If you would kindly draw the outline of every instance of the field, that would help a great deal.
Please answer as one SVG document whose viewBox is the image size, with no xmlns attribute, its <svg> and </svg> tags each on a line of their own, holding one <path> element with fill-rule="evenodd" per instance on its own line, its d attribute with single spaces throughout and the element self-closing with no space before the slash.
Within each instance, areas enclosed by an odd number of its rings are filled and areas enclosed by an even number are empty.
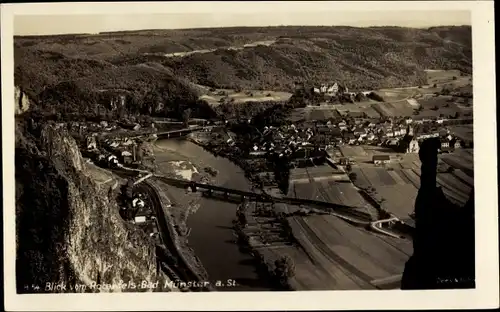
<svg viewBox="0 0 500 312">
<path fill-rule="evenodd" d="M 338 148 L 343 157 L 347 157 L 356 162 L 357 166 L 368 167 L 373 167 L 372 158 L 375 155 L 389 155 L 392 159 L 396 160 L 402 158 L 404 159 L 411 156 L 411 154 L 403 154 L 395 152 L 393 149 L 385 147 L 369 145 L 363 145 L 355 146 L 343 145 Z M 386 165 L 388 166 L 392 166 L 396 164 L 394 161 L 393 163 Z"/>
<path fill-rule="evenodd" d="M 343 105 L 336 104 L 331 106 L 337 111 L 339 115 L 343 116 L 347 116 L 348 114 L 352 112 L 357 113 L 365 113 L 367 118 L 378 118 L 381 116 L 380 115 L 372 106 L 378 102 L 373 101 L 369 100 L 371 101 L 351 103 Z"/>
<path fill-rule="evenodd" d="M 205 92 L 198 98 L 205 101 L 212 106 L 216 106 L 220 104 L 221 99 L 225 98 L 225 101 L 234 101 L 234 103 L 256 102 L 275 101 L 287 101 L 291 97 L 291 93 L 285 92 L 258 90 L 251 90 L 239 92 L 229 89 L 215 89 L 215 91 L 210 91 L 205 88 Z"/>
<path fill-rule="evenodd" d="M 362 208 L 365 208 L 369 205 L 363 198 L 352 184 L 344 182 L 337 183 L 339 182 L 324 180 L 320 180 L 312 183 L 296 182 L 292 184 L 289 190 L 288 196 L 302 199 L 306 199 L 322 201 L 343 205 Z"/>
<path fill-rule="evenodd" d="M 375 198 L 379 200 L 384 199 L 382 206 L 385 209 L 396 216 L 401 219 L 407 218 L 414 210 L 415 201 L 418 191 L 416 187 L 412 184 L 400 184 L 396 185 L 386 185 L 376 186 L 375 189 L 376 189 Z"/>
<path fill-rule="evenodd" d="M 418 88 L 416 87 L 402 87 L 400 88 L 391 88 L 376 90 L 375 92 L 381 96 L 383 97 L 386 102 L 391 102 L 402 101 L 411 97 L 418 93 Z"/>
<path fill-rule="evenodd" d="M 456 126 L 451 126 L 450 128 L 450 132 L 459 138 L 465 141 L 472 141 L 473 139 L 473 125 L 458 125 Z"/>
<path fill-rule="evenodd" d="M 351 184 L 346 174 L 342 173 L 336 173 L 331 169 L 327 171 L 326 168 L 302 168 L 300 169 L 294 169 L 291 174 L 291 181 L 288 193 L 289 197 L 322 201 L 366 209 L 370 206 L 363 198 L 353 184 Z"/>
<path fill-rule="evenodd" d="M 389 117 L 412 116 L 414 110 L 412 106 L 406 100 L 404 101 L 378 103 L 371 106 L 375 109 L 381 116 Z"/>
<path fill-rule="evenodd" d="M 459 70 L 426 70 L 427 82 L 428 85 L 451 83 L 457 84 L 469 83 L 470 76 L 466 75 L 462 76 Z M 456 80 L 453 79 L 455 76 Z"/>
<path fill-rule="evenodd" d="M 351 170 L 357 175 L 353 182 L 357 187 L 364 189 L 372 187 L 376 189 L 376 198 L 384 198 L 386 207 L 389 211 L 400 217 L 405 217 L 408 209 L 413 209 L 414 203 L 414 198 L 420 186 L 420 168 L 421 164 L 416 154 L 407 154 L 402 156 L 401 161 L 393 163 L 384 168 L 375 167 L 366 165 L 362 166 L 356 165 Z M 458 149 L 454 153 L 448 154 L 440 154 L 439 159 L 440 167 L 451 167 L 454 169 L 450 172 L 438 172 L 437 177 L 437 185 L 441 187 L 448 199 L 462 207 L 468 199 L 474 183 L 473 170 L 473 159 L 472 150 L 464 149 Z"/>
<path fill-rule="evenodd" d="M 272 263 L 276 260 L 283 256 L 289 256 L 293 261 L 295 265 L 295 276 L 290 279 L 290 284 L 294 290 L 325 290 L 333 289 L 336 285 L 335 281 L 327 271 L 323 267 L 313 263 L 307 253 L 300 248 L 293 247 L 265 248 L 265 247 L 258 250 L 264 257 L 268 263 Z"/>
<path fill-rule="evenodd" d="M 418 99 L 418 103 L 420 104 L 423 109 L 417 116 L 414 116 L 414 118 L 419 118 L 444 116 L 445 117 L 453 116 L 457 113 L 462 114 L 468 110 L 461 109 L 456 105 L 451 96 L 441 96 L 437 97 L 430 97 L 423 99 Z M 437 110 L 433 110 L 433 108 L 437 108 Z"/>
<path fill-rule="evenodd" d="M 361 157 L 366 156 L 368 155 L 362 146 L 356 146 L 342 145 L 344 146 L 340 146 L 339 148 L 344 158 L 345 157 Z"/>
<path fill-rule="evenodd" d="M 387 277 L 402 273 L 405 263 L 412 252 L 411 241 L 379 236 L 353 226 L 333 216 L 311 216 L 309 217 L 293 217 L 288 219 L 294 235 L 305 251 L 313 260 L 317 266 L 325 270 L 325 274 L 335 281 L 334 290 L 341 289 L 373 289 L 373 280 Z"/>
<path fill-rule="evenodd" d="M 321 166 L 302 168 L 295 168 L 290 171 L 290 181 L 308 180 L 312 178 L 327 178 L 335 180 L 338 175 L 342 180 L 345 175 L 342 171 L 337 170 L 328 165 L 321 165 Z"/>
<path fill-rule="evenodd" d="M 318 121 L 322 120 L 335 119 L 337 120 L 341 118 L 341 114 L 330 105 L 326 106 L 317 106 L 309 107 L 305 108 L 305 118 L 307 121 L 314 120 L 318 120 Z"/>
<path fill-rule="evenodd" d="M 465 205 L 469 197 L 472 188 L 465 183 L 464 183 L 458 178 L 454 175 L 450 173 L 439 173 L 437 177 L 437 182 L 441 187 L 445 195 L 452 201 L 461 206 Z"/>
</svg>

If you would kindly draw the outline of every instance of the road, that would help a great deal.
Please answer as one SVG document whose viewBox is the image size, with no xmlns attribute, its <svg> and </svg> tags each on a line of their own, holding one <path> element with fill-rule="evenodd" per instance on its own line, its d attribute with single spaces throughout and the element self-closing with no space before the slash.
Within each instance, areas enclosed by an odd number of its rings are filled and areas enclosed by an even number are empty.
<svg viewBox="0 0 500 312">
<path fill-rule="evenodd" d="M 382 226 L 383 223 L 387 223 L 392 222 L 399 221 L 399 219 L 395 217 L 390 217 L 392 218 L 381 220 L 375 221 L 370 223 L 370 228 L 376 232 L 380 233 L 393 237 L 398 238 L 402 238 L 401 235 L 399 235 L 390 231 L 383 229 Z"/>
<path fill-rule="evenodd" d="M 265 46 L 269 46 L 276 42 L 276 40 L 266 40 L 264 41 L 257 41 L 249 43 L 239 46 L 230 46 L 222 47 L 214 49 L 203 49 L 188 51 L 177 52 L 171 53 L 161 54 L 165 57 L 184 57 L 195 54 L 200 54 L 214 52 L 217 50 L 242 50 L 246 48 L 256 47 L 257 46 L 261 45 Z M 157 55 L 157 53 L 144 53 L 144 55 Z"/>
</svg>

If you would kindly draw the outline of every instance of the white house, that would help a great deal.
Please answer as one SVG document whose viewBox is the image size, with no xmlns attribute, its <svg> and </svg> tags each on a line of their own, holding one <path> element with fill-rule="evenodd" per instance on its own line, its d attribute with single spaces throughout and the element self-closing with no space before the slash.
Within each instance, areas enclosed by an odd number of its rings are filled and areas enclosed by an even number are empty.
<svg viewBox="0 0 500 312">
<path fill-rule="evenodd" d="M 136 224 L 145 223 L 146 221 L 146 217 L 144 216 L 136 216 L 134 219 L 134 221 Z"/>
<path fill-rule="evenodd" d="M 327 92 L 331 94 L 336 94 L 338 92 L 339 88 L 338 83 L 334 83 L 331 87 L 328 88 Z"/>
<path fill-rule="evenodd" d="M 87 146 L 88 150 L 92 150 L 97 149 L 97 145 L 95 136 L 91 136 L 87 138 Z"/>
<path fill-rule="evenodd" d="M 145 205 L 143 200 L 139 198 L 134 198 L 132 202 L 132 206 L 135 208 L 136 207 L 144 207 L 144 205 Z"/>
</svg>

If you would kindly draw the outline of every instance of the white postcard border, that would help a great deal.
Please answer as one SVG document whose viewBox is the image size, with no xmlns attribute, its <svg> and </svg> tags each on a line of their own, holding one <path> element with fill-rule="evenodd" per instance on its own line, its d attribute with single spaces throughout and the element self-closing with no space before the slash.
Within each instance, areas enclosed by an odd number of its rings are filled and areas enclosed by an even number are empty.
<svg viewBox="0 0 500 312">
<path fill-rule="evenodd" d="M 4 238 L 4 282 L 6 310 L 40 311 L 61 310 L 211 310 L 302 310 L 331 309 L 340 310 L 363 309 L 398 309 L 479 308 L 498 307 L 498 229 L 496 151 L 496 108 L 493 1 L 394 1 L 378 2 L 372 1 L 360 2 L 257 2 L 251 3 L 247 2 L 215 3 L 211 2 L 189 3 L 178 2 L 164 3 L 104 3 L 2 4 L 1 12 L 2 66 L 2 102 Z M 146 14 L 151 13 L 266 12 L 283 9 L 289 12 L 327 10 L 470 10 L 472 14 L 474 81 L 474 149 L 476 220 L 476 276 L 477 286 L 476 290 L 406 291 L 395 290 L 381 291 L 313 291 L 304 292 L 170 293 L 84 294 L 51 294 L 17 295 L 15 288 L 15 215 L 14 149 L 13 60 L 13 19 L 15 15 L 100 14 Z"/>
</svg>

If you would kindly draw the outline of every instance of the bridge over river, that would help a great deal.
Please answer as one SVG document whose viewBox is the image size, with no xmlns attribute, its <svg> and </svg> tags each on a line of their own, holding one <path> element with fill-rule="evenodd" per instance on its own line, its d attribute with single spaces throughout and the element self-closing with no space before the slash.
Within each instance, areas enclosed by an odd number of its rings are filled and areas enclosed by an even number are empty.
<svg viewBox="0 0 500 312">
<path fill-rule="evenodd" d="M 230 195 L 235 195 L 242 200 L 248 199 L 263 202 L 267 202 L 282 203 L 294 205 L 305 205 L 319 208 L 328 209 L 336 213 L 340 216 L 344 216 L 351 221 L 358 223 L 368 224 L 371 220 L 370 215 L 359 210 L 359 208 L 345 205 L 321 201 L 296 198 L 272 196 L 263 192 L 246 191 L 234 189 L 226 187 L 191 181 L 166 177 L 159 175 L 154 175 L 154 177 L 170 185 L 185 188 L 189 188 L 194 192 L 201 190 L 205 190 L 207 195 L 211 195 L 215 193 L 223 194 L 223 198 L 228 199 Z"/>
</svg>

